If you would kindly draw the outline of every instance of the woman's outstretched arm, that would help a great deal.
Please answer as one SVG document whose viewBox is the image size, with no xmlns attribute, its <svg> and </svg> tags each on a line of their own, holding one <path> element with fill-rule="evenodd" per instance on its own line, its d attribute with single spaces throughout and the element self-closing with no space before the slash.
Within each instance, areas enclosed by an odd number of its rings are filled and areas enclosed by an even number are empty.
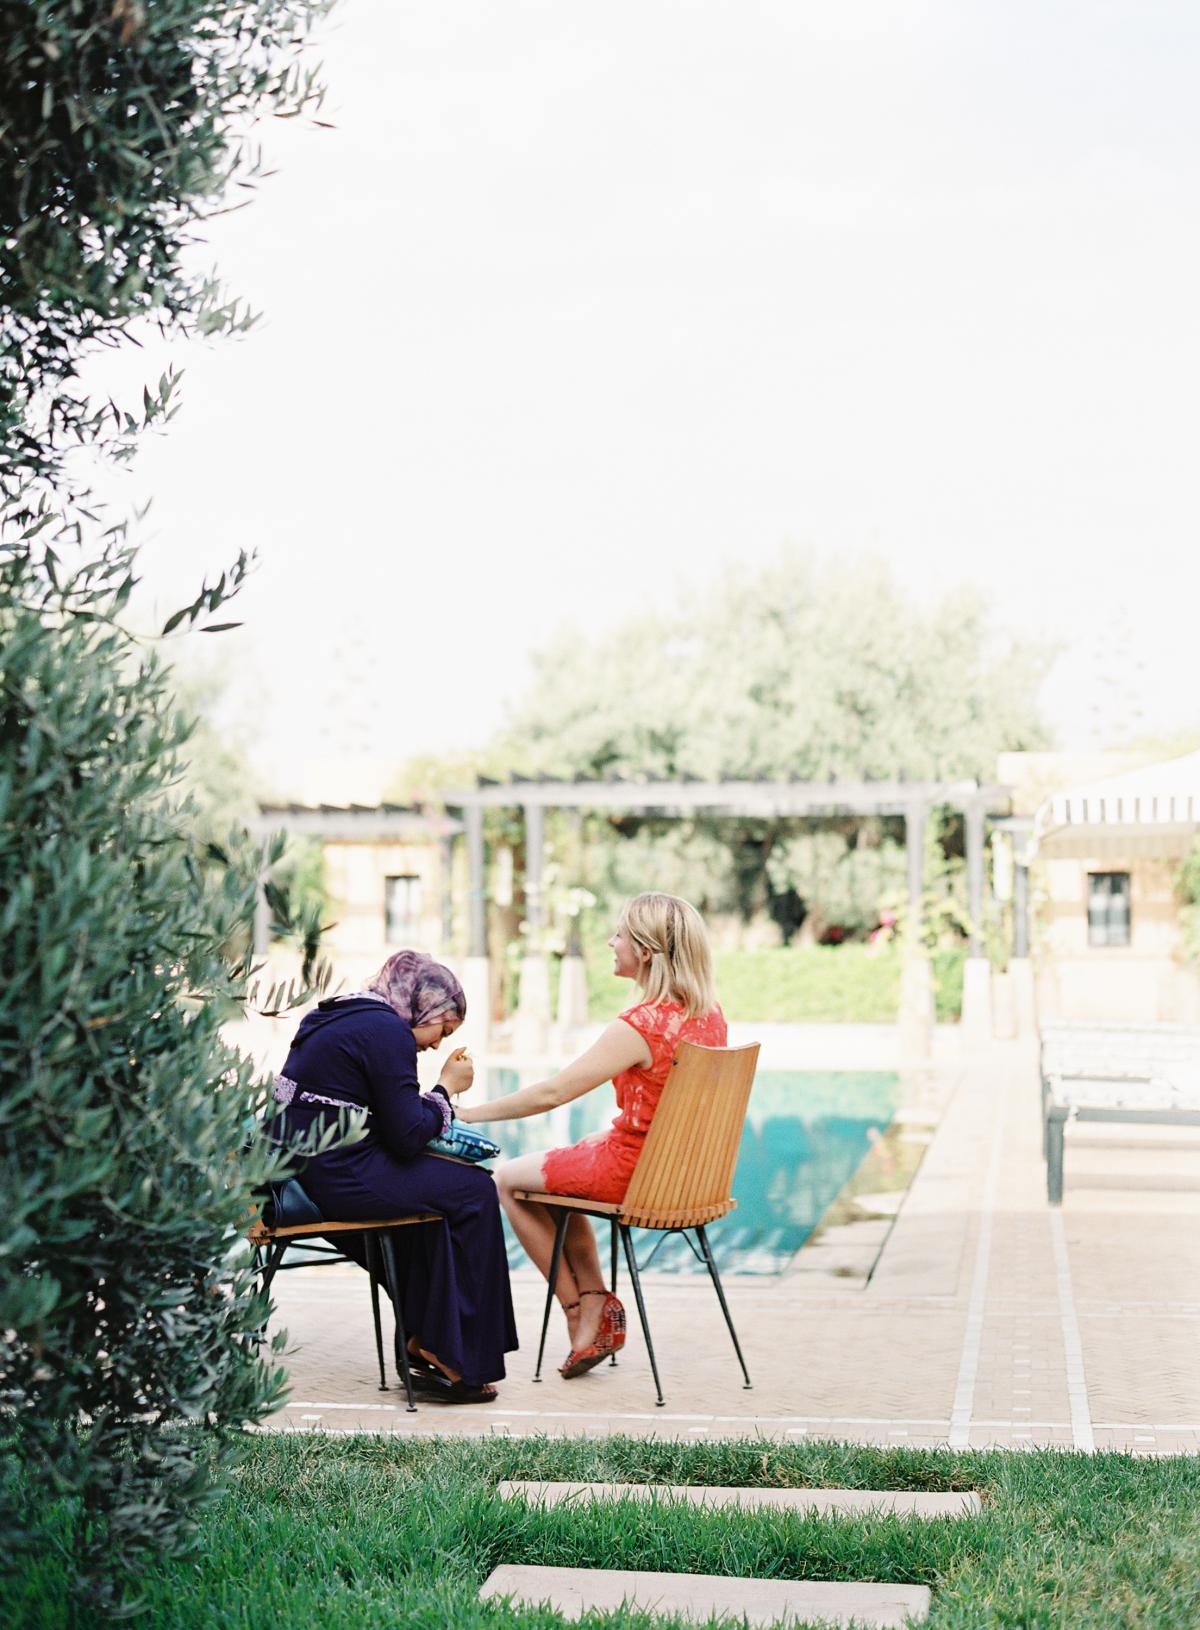
<svg viewBox="0 0 1200 1630">
<path fill-rule="evenodd" d="M 457 1109 L 458 1120 L 469 1123 L 522 1118 L 545 1112 L 575 1099 L 630 1068 L 648 1065 L 651 1061 L 650 1049 L 642 1036 L 624 1020 L 618 1019 L 611 1022 L 587 1051 L 553 1077 L 502 1097 Z"/>
</svg>

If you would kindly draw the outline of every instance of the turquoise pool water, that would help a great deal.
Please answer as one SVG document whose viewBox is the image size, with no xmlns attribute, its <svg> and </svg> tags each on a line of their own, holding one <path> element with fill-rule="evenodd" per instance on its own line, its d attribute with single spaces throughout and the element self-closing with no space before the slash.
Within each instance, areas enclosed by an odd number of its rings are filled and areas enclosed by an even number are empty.
<svg viewBox="0 0 1200 1630">
<path fill-rule="evenodd" d="M 782 1270 L 860 1163 L 873 1137 L 889 1125 L 899 1099 L 899 1077 L 890 1072 L 760 1072 L 755 1080 L 734 1183 L 737 1210 L 712 1228 L 709 1236 L 721 1271 L 770 1275 Z M 611 1087 L 605 1086 L 551 1116 L 481 1127 L 510 1156 L 573 1141 L 608 1124 L 616 1111 Z M 669 1272 L 703 1272 L 685 1241 L 676 1235 L 665 1240 L 654 1259 L 654 1269 Z M 513 1090 L 521 1083 L 513 1070 L 496 1070 L 489 1078 L 489 1097 Z M 509 1234 L 509 1254 L 512 1267 L 527 1265 L 524 1253 Z M 606 1228 L 601 1249 L 608 1250 Z"/>
</svg>

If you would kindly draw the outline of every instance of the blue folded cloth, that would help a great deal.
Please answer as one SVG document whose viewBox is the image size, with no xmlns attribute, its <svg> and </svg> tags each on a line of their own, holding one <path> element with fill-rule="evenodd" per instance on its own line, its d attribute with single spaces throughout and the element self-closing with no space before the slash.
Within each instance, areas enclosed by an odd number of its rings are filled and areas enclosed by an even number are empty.
<svg viewBox="0 0 1200 1630">
<path fill-rule="evenodd" d="M 496 1158 L 501 1152 L 499 1146 L 461 1123 L 455 1122 L 444 1132 L 426 1145 L 428 1152 L 450 1155 L 472 1162 L 480 1162 Z"/>
</svg>

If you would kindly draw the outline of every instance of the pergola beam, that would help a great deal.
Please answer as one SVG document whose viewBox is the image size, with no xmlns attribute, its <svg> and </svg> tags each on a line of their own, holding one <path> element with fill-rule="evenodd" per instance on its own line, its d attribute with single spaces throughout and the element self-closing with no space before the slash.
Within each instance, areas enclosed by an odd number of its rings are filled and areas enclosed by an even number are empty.
<svg viewBox="0 0 1200 1630">
<path fill-rule="evenodd" d="M 463 822 L 452 815 L 426 812 L 405 806 L 321 806 L 262 804 L 253 825 L 257 831 L 265 833 L 283 828 L 296 835 L 313 836 L 329 842 L 363 842 L 423 840 L 431 837 L 448 838 L 456 836 L 464 830 Z"/>
<path fill-rule="evenodd" d="M 981 786 L 973 781 L 939 782 L 846 782 L 812 783 L 648 781 L 644 782 L 564 781 L 513 781 L 505 783 L 484 783 L 475 788 L 446 790 L 438 795 L 447 806 L 455 809 L 513 807 L 617 809 L 633 813 L 675 816 L 701 810 L 728 816 L 771 818 L 779 817 L 906 816 L 915 804 L 965 809 L 977 803 L 987 812 L 1007 813 L 1012 793 L 1006 786 Z"/>
</svg>

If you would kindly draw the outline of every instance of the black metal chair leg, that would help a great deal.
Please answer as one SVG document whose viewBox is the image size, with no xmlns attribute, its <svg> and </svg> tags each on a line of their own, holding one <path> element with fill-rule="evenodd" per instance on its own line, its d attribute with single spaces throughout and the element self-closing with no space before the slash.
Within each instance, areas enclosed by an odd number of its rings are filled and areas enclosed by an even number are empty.
<svg viewBox="0 0 1200 1630">
<path fill-rule="evenodd" d="M 379 1293 L 379 1285 L 383 1272 L 378 1241 L 374 1237 L 374 1231 L 364 1231 L 363 1238 L 368 1270 L 377 1356 L 380 1374 L 379 1390 L 384 1391 L 390 1390 L 387 1381 L 383 1345 Z"/>
<path fill-rule="evenodd" d="M 704 1225 L 699 1225 L 696 1230 L 701 1246 L 705 1262 L 711 1277 L 744 1377 L 744 1390 L 751 1389 L 752 1385 L 731 1316 L 726 1301 L 713 1254 L 709 1245 Z"/>
<path fill-rule="evenodd" d="M 611 1291 L 615 1295 L 617 1290 L 618 1268 L 618 1228 L 615 1218 L 610 1220 L 611 1244 Z M 610 1367 L 617 1367 L 617 1353 L 615 1349 L 610 1358 Z"/>
<path fill-rule="evenodd" d="M 403 1321 L 399 1273 L 394 1240 L 389 1230 L 381 1230 L 380 1235 L 380 1246 L 389 1294 L 392 1301 L 395 1319 L 395 1357 L 405 1389 L 408 1412 L 416 1412 L 407 1347 L 407 1338 Z"/>
<path fill-rule="evenodd" d="M 271 1245 L 264 1251 L 257 1245 L 254 1250 L 254 1270 L 259 1279 L 261 1294 L 266 1297 L 278 1266 L 287 1248 L 287 1242 L 283 1241 Z M 256 1339 L 261 1343 L 267 1342 L 268 1320 L 265 1320 L 256 1333 Z"/>
<path fill-rule="evenodd" d="M 662 1407 L 665 1402 L 653 1349 L 630 1230 L 627 1225 L 619 1225 L 630 1277 L 632 1283 L 657 1395 L 657 1406 Z"/>
<path fill-rule="evenodd" d="M 1047 1157 L 1047 1197 L 1050 1205 L 1057 1206 L 1062 1204 L 1063 1188 L 1065 1113 L 1056 1114 L 1051 1113 L 1046 1122 Z"/>
<path fill-rule="evenodd" d="M 559 1208 L 554 1242 L 547 1286 L 547 1293 L 536 1366 L 533 1378 L 534 1382 L 540 1382 L 545 1343 L 563 1249 L 566 1231 L 570 1215 L 568 1208 Z"/>
<path fill-rule="evenodd" d="M 262 1279 L 261 1288 L 264 1295 L 268 1294 L 271 1284 L 289 1243 L 286 1239 L 275 1243 L 270 1247 L 262 1273 Z"/>
</svg>

